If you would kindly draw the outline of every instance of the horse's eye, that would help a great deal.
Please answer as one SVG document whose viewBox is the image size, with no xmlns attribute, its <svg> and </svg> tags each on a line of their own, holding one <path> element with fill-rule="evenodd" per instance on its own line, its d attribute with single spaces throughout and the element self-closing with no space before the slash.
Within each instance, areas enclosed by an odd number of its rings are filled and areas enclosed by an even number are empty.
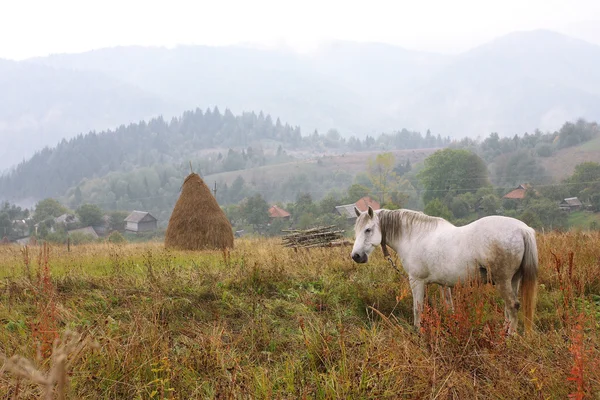
<svg viewBox="0 0 600 400">
<path fill-rule="evenodd" d="M 368 233 L 366 234 L 371 233 L 371 228 L 368 228 L 365 230 L 365 233 Z"/>
</svg>

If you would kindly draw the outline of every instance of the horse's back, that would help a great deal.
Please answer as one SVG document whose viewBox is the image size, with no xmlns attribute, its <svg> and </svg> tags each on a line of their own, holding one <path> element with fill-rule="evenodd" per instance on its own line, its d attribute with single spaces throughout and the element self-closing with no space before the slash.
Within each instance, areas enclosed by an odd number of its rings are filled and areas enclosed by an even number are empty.
<svg viewBox="0 0 600 400">
<path fill-rule="evenodd" d="M 533 229 L 523 222 L 517 219 L 510 217 L 496 215 L 492 215 L 477 220 L 465 226 L 467 228 L 476 234 L 491 233 L 491 236 L 496 237 L 508 236 L 519 232 L 536 233 Z"/>
<path fill-rule="evenodd" d="M 469 230 L 469 234 L 473 248 L 478 255 L 478 258 L 487 258 L 489 262 L 494 258 L 514 258 L 516 262 L 520 263 L 525 253 L 527 243 L 531 241 L 535 247 L 535 231 L 525 223 L 514 218 L 502 216 L 488 216 L 474 222 L 464 227 Z"/>
</svg>

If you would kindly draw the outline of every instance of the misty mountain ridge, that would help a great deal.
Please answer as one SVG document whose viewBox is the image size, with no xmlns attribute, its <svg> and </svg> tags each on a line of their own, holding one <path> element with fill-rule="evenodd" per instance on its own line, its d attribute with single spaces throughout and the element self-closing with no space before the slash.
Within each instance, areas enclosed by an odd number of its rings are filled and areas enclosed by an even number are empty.
<svg viewBox="0 0 600 400">
<path fill-rule="evenodd" d="M 218 106 L 238 114 L 245 111 L 262 110 L 300 127 L 306 136 L 316 129 L 322 132 L 335 128 L 344 136 L 363 137 L 405 128 L 424 132 L 429 129 L 444 136 L 487 136 L 492 130 L 504 135 L 521 134 L 526 131 L 558 129 L 564 121 L 583 117 L 590 120 L 600 119 L 600 46 L 550 31 L 529 31 L 509 34 L 456 56 L 449 56 L 408 50 L 395 46 L 373 43 L 333 42 L 308 55 L 281 51 L 235 47 L 182 46 L 174 48 L 122 47 L 102 49 L 78 54 L 63 54 L 17 62 L 0 62 L 0 71 L 0 142 L 12 144 L 0 150 L 0 171 L 32 154 L 36 150 L 93 129 L 99 130 L 158 115 L 176 116 L 183 110 Z M 9 75 L 5 64 L 11 64 Z"/>
</svg>

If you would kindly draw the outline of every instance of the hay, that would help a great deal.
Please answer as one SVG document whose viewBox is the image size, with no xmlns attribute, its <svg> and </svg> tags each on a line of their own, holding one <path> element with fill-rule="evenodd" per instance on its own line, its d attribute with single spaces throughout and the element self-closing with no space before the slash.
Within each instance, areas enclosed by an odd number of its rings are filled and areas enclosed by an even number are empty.
<svg viewBox="0 0 600 400">
<path fill-rule="evenodd" d="M 165 240 L 165 247 L 187 250 L 218 249 L 233 248 L 233 231 L 229 221 L 213 196 L 210 190 L 197 173 L 191 173 L 184 181 L 181 194 L 175 206 L 168 225 Z"/>
</svg>

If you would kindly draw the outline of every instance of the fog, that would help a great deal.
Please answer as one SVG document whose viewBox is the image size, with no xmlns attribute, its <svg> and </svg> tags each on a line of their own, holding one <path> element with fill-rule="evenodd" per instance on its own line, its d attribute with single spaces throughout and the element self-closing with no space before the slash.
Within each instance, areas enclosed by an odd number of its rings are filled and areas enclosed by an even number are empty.
<svg viewBox="0 0 600 400">
<path fill-rule="evenodd" d="M 51 2 L 9 2 L 0 16 L 0 37 L 12 39 L 0 41 L 0 150 L 0 172 L 44 148 L 83 133 L 102 130 L 161 115 L 167 119 L 191 109 L 217 106 L 222 110 L 264 112 L 302 129 L 302 135 L 336 129 L 343 137 L 359 137 L 407 129 L 459 138 L 485 136 L 494 131 L 503 136 L 558 129 L 564 121 L 581 117 L 594 120 L 600 117 L 600 30 L 600 3 L 593 1 L 520 1 L 486 2 L 472 1 L 407 3 L 388 1 L 363 2 L 331 1 L 279 2 L 275 1 L 169 2 L 127 1 L 82 2 L 62 0 Z"/>
</svg>

